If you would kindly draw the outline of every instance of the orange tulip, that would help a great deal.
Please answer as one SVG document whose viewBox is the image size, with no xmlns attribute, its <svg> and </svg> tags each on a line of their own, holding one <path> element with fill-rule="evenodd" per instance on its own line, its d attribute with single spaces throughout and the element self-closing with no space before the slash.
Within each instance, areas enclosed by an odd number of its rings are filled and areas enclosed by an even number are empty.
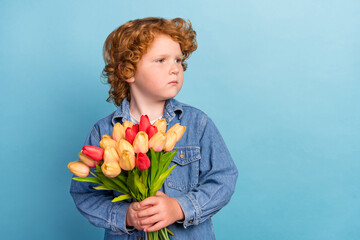
<svg viewBox="0 0 360 240">
<path fill-rule="evenodd" d="M 123 124 L 122 124 L 125 130 L 129 127 L 130 127 L 131 129 L 134 124 L 130 121 L 124 121 Z"/>
<path fill-rule="evenodd" d="M 158 130 L 159 131 L 165 133 L 166 131 L 167 123 L 166 125 L 166 120 L 164 119 L 160 119 L 156 121 L 155 122 L 153 125 L 154 126 L 156 126 Z"/>
<path fill-rule="evenodd" d="M 105 137 L 105 138 L 103 137 L 99 144 L 100 144 L 100 147 L 105 150 L 107 146 L 108 147 L 116 148 L 116 146 L 117 142 L 114 139 Z"/>
<path fill-rule="evenodd" d="M 134 148 L 133 147 L 129 142 L 124 139 L 121 139 L 118 143 L 116 148 L 117 152 L 120 157 L 122 156 L 123 151 L 127 150 L 133 154 L 135 154 Z"/>
<path fill-rule="evenodd" d="M 70 162 L 68 165 L 69 170 L 75 175 L 79 177 L 87 177 L 89 175 L 90 171 L 90 167 L 86 165 L 86 164 L 81 161 L 73 161 L 75 162 Z"/>
<path fill-rule="evenodd" d="M 134 153 L 127 150 L 124 150 L 121 155 L 119 163 L 121 168 L 122 169 L 127 171 L 132 170 L 135 166 L 135 157 Z"/>
<path fill-rule="evenodd" d="M 176 132 L 172 131 L 168 132 L 166 134 L 166 142 L 163 150 L 167 152 L 168 152 L 172 151 L 177 141 L 176 142 L 177 136 Z"/>
<path fill-rule="evenodd" d="M 186 129 L 186 127 L 185 126 L 181 126 L 180 123 L 177 123 L 171 127 L 167 132 L 171 132 L 172 131 L 176 133 L 177 134 L 177 138 L 176 142 L 178 142 L 180 140 L 184 133 Z"/>
<path fill-rule="evenodd" d="M 118 162 L 116 161 L 106 161 L 102 164 L 101 168 L 104 175 L 110 178 L 113 178 L 117 176 L 121 173 L 121 169 Z"/>
<path fill-rule="evenodd" d="M 78 155 L 80 159 L 80 161 L 81 161 L 87 165 L 87 166 L 91 167 L 95 167 L 97 163 L 100 163 L 98 162 L 97 162 L 86 155 L 84 153 L 80 152 Z"/>
<path fill-rule="evenodd" d="M 162 151 L 165 145 L 166 141 L 166 137 L 164 133 L 159 131 L 160 132 L 158 132 L 152 136 L 152 137 L 149 141 L 149 149 L 152 148 L 155 152 L 159 152 Z"/>
<path fill-rule="evenodd" d="M 147 132 L 139 131 L 136 136 L 134 140 L 133 145 L 135 153 L 140 153 L 138 152 L 146 153 L 148 150 L 148 135 L 145 133 Z"/>
<path fill-rule="evenodd" d="M 106 147 L 104 153 L 104 162 L 113 161 L 114 161 L 118 162 L 119 160 L 119 156 L 116 150 L 114 149 L 116 148 L 110 147 Z"/>
<path fill-rule="evenodd" d="M 102 135 L 102 138 L 108 138 L 112 139 L 112 137 L 110 136 L 111 135 L 106 134 Z"/>
<path fill-rule="evenodd" d="M 112 138 L 117 142 L 121 139 L 125 138 L 125 129 L 119 122 L 114 125 L 112 134 Z"/>
</svg>

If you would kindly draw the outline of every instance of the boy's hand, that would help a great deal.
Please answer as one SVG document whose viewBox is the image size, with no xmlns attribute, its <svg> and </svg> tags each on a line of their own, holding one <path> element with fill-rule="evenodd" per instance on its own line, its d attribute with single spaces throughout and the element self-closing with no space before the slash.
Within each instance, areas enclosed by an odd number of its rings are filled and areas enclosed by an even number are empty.
<svg viewBox="0 0 360 240">
<path fill-rule="evenodd" d="M 145 227 L 149 227 L 152 225 L 140 225 L 140 220 L 138 217 L 138 213 L 140 210 L 144 210 L 147 208 L 142 208 L 140 207 L 140 203 L 136 202 L 132 202 L 134 203 L 131 203 L 127 211 L 126 218 L 126 226 L 132 226 L 136 228 L 138 230 L 144 230 Z"/>
<path fill-rule="evenodd" d="M 137 215 L 140 227 L 146 232 L 153 232 L 161 229 L 168 226 L 176 221 L 184 219 L 184 214 L 179 204 L 175 198 L 168 197 L 167 195 L 159 191 L 158 191 L 154 197 L 150 197 L 140 202 L 140 210 L 135 211 Z"/>
</svg>

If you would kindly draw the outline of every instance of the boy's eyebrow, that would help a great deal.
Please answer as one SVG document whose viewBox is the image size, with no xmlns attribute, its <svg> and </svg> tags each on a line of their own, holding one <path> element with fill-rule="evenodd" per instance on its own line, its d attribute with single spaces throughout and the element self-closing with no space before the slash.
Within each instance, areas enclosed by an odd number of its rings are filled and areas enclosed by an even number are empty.
<svg viewBox="0 0 360 240">
<path fill-rule="evenodd" d="M 153 56 L 154 58 L 161 57 L 168 57 L 171 55 L 167 54 L 157 54 Z M 181 58 L 184 56 L 182 55 L 178 54 L 174 56 L 177 58 Z"/>
</svg>

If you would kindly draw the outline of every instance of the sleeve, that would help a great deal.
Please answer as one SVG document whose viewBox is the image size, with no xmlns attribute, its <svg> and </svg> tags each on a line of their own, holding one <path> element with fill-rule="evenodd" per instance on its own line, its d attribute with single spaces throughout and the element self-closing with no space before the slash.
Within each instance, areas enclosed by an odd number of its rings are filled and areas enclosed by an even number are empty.
<svg viewBox="0 0 360 240">
<path fill-rule="evenodd" d="M 115 202 L 116 203 L 111 202 L 114 197 L 113 191 L 102 191 L 93 189 L 96 184 L 89 183 L 72 180 L 70 189 L 70 193 L 74 201 L 77 208 L 83 216 L 87 218 L 89 222 L 98 227 L 105 228 L 118 233 L 132 234 L 135 229 L 133 228 L 130 229 L 126 227 L 126 213 L 130 203 L 125 201 Z M 85 145 L 99 146 L 100 136 L 97 130 L 96 126 L 94 126 L 91 131 L 86 140 Z"/>
<path fill-rule="evenodd" d="M 185 217 L 184 221 L 178 221 L 186 228 L 192 225 L 197 225 L 205 221 L 211 217 L 229 202 L 231 197 L 234 193 L 236 182 L 238 175 L 238 171 L 222 138 L 214 123 L 207 116 L 202 120 L 203 131 L 199 133 L 201 137 L 200 139 L 201 155 L 198 187 L 183 195 L 176 198 L 183 210 Z"/>
</svg>

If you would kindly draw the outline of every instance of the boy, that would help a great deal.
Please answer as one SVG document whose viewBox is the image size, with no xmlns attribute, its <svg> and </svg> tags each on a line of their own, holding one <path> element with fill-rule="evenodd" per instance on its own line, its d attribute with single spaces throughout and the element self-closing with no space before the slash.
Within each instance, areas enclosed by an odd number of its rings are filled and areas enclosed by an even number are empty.
<svg viewBox="0 0 360 240">
<path fill-rule="evenodd" d="M 174 158 L 172 164 L 178 164 L 155 197 L 150 197 L 139 203 L 128 201 L 112 203 L 111 200 L 120 193 L 109 191 L 99 191 L 92 189 L 93 184 L 73 181 L 71 187 L 71 193 L 78 209 L 92 223 L 96 226 L 105 228 L 105 239 L 145 239 L 145 232 L 151 232 L 167 227 L 175 234 L 171 239 L 215 239 L 211 221 L 211 217 L 228 203 L 234 190 L 237 177 L 237 170 L 221 136 L 213 123 L 206 114 L 197 109 L 179 102 L 173 99 L 181 89 L 183 82 L 183 72 L 187 66 L 185 61 L 197 47 L 196 34 L 190 23 L 178 18 L 170 20 L 159 18 L 145 18 L 128 22 L 112 32 L 108 37 L 104 45 L 104 57 L 106 64 L 103 73 L 107 78 L 110 88 L 108 101 L 112 101 L 119 107 L 115 112 L 97 122 L 92 129 L 84 145 L 99 146 L 99 142 L 102 135 L 112 133 L 112 129 L 116 122 L 131 121 L 138 123 L 141 115 L 148 115 L 152 123 L 161 118 L 165 118 L 169 128 L 177 122 L 187 127 L 185 133 L 176 146 L 178 153 Z"/>
</svg>

